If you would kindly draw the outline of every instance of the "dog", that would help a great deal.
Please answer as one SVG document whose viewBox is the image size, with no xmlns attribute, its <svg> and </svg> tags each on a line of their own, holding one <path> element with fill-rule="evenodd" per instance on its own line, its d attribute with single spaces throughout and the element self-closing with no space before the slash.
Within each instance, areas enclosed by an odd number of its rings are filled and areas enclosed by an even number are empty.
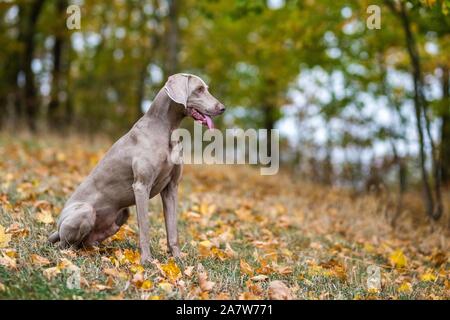
<svg viewBox="0 0 450 320">
<path fill-rule="evenodd" d="M 180 257 L 177 226 L 177 189 L 182 173 L 182 165 L 171 162 L 170 153 L 175 144 L 171 140 L 171 133 L 178 128 L 184 117 L 189 116 L 211 129 L 214 127 L 212 118 L 225 112 L 225 106 L 209 93 L 207 84 L 198 76 L 180 73 L 169 77 L 163 88 L 159 91 L 149 109 L 134 125 L 129 132 L 116 141 L 84 181 L 80 184 L 64 206 L 57 223 L 57 231 L 49 236 L 49 242 L 55 243 L 59 241 L 60 248 L 90 246 L 97 245 L 107 238 L 115 234 L 128 219 L 130 206 L 136 205 L 139 234 L 139 244 L 142 264 L 152 260 L 149 244 L 148 204 L 150 199 L 160 194 L 162 199 L 167 237 L 168 250 L 175 257 Z"/>
</svg>

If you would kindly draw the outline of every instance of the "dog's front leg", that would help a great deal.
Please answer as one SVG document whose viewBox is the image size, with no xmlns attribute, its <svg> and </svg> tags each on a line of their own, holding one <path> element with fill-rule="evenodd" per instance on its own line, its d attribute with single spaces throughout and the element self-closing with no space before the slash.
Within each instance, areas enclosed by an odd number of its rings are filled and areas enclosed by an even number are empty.
<svg viewBox="0 0 450 320">
<path fill-rule="evenodd" d="M 181 252 L 179 248 L 178 240 L 177 221 L 177 214 L 176 210 L 177 204 L 177 184 L 175 181 L 171 181 L 167 186 L 161 193 L 161 199 L 162 197 L 164 215 L 166 228 L 167 238 L 167 242 L 169 250 L 174 257 L 180 257 Z"/>
<path fill-rule="evenodd" d="M 151 262 L 152 258 L 150 252 L 148 235 L 149 231 L 148 210 L 149 195 L 150 189 L 149 185 L 146 185 L 139 181 L 138 181 L 133 184 L 133 188 L 135 197 L 137 212 L 137 216 L 139 232 L 139 242 L 141 257 L 141 263 L 143 264 L 146 262 Z"/>
<path fill-rule="evenodd" d="M 152 258 L 150 251 L 148 235 L 149 234 L 148 207 L 150 191 L 153 181 L 151 170 L 151 166 L 144 162 L 145 161 L 133 160 L 133 166 L 134 182 L 132 186 L 134 192 L 137 212 L 137 216 L 139 232 L 139 243 L 141 254 L 141 263 L 151 262 Z"/>
</svg>

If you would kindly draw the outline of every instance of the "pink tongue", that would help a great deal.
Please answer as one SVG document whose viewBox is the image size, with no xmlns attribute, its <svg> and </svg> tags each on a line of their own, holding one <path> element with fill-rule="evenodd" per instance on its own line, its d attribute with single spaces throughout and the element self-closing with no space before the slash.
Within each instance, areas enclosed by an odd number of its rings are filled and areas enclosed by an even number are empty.
<svg viewBox="0 0 450 320">
<path fill-rule="evenodd" d="M 212 120 L 208 115 L 204 115 L 206 122 L 207 126 L 209 129 L 213 129 L 214 127 L 213 121 Z"/>
</svg>

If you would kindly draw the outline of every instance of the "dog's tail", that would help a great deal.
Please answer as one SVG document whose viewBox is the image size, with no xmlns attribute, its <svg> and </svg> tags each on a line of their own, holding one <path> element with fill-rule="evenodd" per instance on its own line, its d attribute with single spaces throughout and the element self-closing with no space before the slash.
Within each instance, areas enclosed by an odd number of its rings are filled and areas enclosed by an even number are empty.
<svg viewBox="0 0 450 320">
<path fill-rule="evenodd" d="M 48 237 L 48 241 L 51 243 L 55 243 L 60 240 L 60 236 L 58 232 L 59 231 L 57 231 L 53 233 Z"/>
</svg>

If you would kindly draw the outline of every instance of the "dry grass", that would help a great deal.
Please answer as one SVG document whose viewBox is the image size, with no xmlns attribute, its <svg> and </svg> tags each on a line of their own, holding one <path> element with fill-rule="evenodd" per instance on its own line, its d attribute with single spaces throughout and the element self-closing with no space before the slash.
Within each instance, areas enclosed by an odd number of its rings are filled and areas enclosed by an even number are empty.
<svg viewBox="0 0 450 320">
<path fill-rule="evenodd" d="M 172 298 L 203 299 L 225 298 L 256 299 L 274 297 L 267 288 L 272 280 L 281 280 L 288 286 L 286 294 L 297 299 L 449 299 L 448 252 L 448 211 L 439 224 L 432 224 L 423 218 L 417 194 L 407 195 L 405 210 L 399 220 L 397 229 L 393 231 L 388 222 L 391 215 L 391 195 L 353 195 L 348 191 L 303 183 L 284 173 L 268 177 L 260 176 L 258 170 L 242 166 L 186 166 L 179 197 L 180 239 L 185 257 L 179 261 L 170 260 L 165 249 L 165 230 L 159 197 L 152 200 L 149 217 L 151 221 L 151 249 L 157 261 L 144 267 L 136 264 L 137 244 L 135 213 L 118 235 L 98 248 L 76 251 L 60 251 L 46 242 L 47 235 L 55 228 L 54 221 L 67 198 L 109 146 L 109 140 L 72 137 L 64 139 L 48 136 L 37 138 L 0 134 L 0 224 L 6 229 L 0 254 L 0 298 L 15 299 L 101 299 L 105 298 L 162 299 Z M 380 290 L 367 290 L 367 269 L 371 264 L 381 267 L 382 285 Z M 81 288 L 68 289 L 66 280 L 77 268 L 81 274 Z M 207 275 L 196 267 L 199 263 L 203 265 Z"/>
</svg>

